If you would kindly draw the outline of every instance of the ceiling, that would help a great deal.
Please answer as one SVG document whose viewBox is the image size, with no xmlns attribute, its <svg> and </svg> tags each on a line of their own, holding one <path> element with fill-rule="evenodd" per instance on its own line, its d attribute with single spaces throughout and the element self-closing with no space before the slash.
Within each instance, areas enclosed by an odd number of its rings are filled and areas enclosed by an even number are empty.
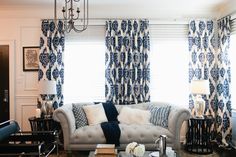
<svg viewBox="0 0 236 157">
<path fill-rule="evenodd" d="M 89 0 L 89 3 L 93 5 L 95 4 L 98 5 L 111 5 L 109 4 L 116 5 L 137 5 L 145 6 L 149 4 L 154 5 L 158 8 L 160 6 L 165 6 L 168 10 L 168 8 L 179 7 L 181 6 L 181 9 L 184 5 L 184 4 L 192 6 L 200 7 L 205 8 L 203 7 L 215 6 L 229 0 L 184 0 Z M 54 0 L 1 0 L 0 3 L 1 6 L 46 6 L 54 3 Z M 57 0 L 58 3 L 62 3 L 65 1 L 63 0 Z"/>
<path fill-rule="evenodd" d="M 177 18 L 200 17 L 218 17 L 225 13 L 230 11 L 226 8 L 232 4 L 230 3 L 235 3 L 235 0 L 89 0 L 90 11 L 90 17 L 98 18 L 105 17 L 103 18 L 110 17 L 137 17 L 158 18 L 162 17 L 167 18 Z M 0 7 L 3 8 L 39 8 L 44 9 L 48 8 L 53 9 L 54 0 L 0 0 Z M 59 8 L 64 2 L 64 0 L 57 0 Z"/>
</svg>

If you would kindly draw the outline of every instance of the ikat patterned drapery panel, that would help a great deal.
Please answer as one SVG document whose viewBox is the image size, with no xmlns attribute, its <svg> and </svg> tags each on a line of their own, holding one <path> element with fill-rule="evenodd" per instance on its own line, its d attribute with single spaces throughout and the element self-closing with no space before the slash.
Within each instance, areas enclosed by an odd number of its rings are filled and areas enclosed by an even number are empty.
<svg viewBox="0 0 236 157">
<path fill-rule="evenodd" d="M 230 17 L 226 17 L 218 22 L 216 32 L 214 29 L 214 23 L 212 20 L 206 21 L 200 20 L 196 20 L 190 21 L 189 26 L 189 49 L 190 53 L 189 74 L 189 83 L 194 79 L 209 79 L 210 85 L 210 96 L 203 96 L 206 102 L 206 108 L 205 113 L 212 115 L 215 120 L 214 126 L 212 126 L 213 134 L 213 138 L 215 138 L 218 143 L 226 146 L 230 143 L 232 136 L 231 108 L 230 79 L 230 62 L 228 52 L 229 47 L 230 43 L 230 27 L 229 25 Z M 189 106 L 194 116 L 194 108 L 193 97 L 190 93 L 189 100 Z"/>
<path fill-rule="evenodd" d="M 190 59 L 189 66 L 189 82 L 190 84 L 192 80 L 209 79 L 210 84 L 211 84 L 216 87 L 216 83 L 215 77 L 210 77 L 209 74 L 209 70 L 212 69 L 214 70 L 216 65 L 214 64 L 216 63 L 214 55 L 215 55 L 215 41 L 214 28 L 213 21 L 211 20 L 207 21 L 193 20 L 194 21 L 190 21 L 189 26 L 189 38 L 188 36 L 189 42 Z M 193 102 L 194 97 L 191 93 L 189 96 L 190 99 L 189 103 L 189 107 L 192 111 L 192 115 L 194 115 L 194 100 Z M 205 96 L 203 94 L 203 99 L 206 100 L 206 108 L 208 108 L 209 108 L 209 113 L 214 114 L 214 112 L 210 106 L 210 109 L 209 107 L 209 103 Z M 213 91 L 209 97 L 209 100 L 214 100 L 214 96 L 216 91 Z M 214 74 L 214 71 L 212 71 L 212 74 Z"/>
<path fill-rule="evenodd" d="M 232 140 L 232 125 L 231 116 L 232 118 L 231 99 L 230 87 L 231 81 L 230 60 L 229 56 L 230 38 L 230 17 L 227 17 L 222 19 L 217 23 L 218 29 L 218 48 L 216 52 L 218 69 L 218 76 L 216 89 L 217 91 L 217 100 L 216 104 L 219 104 L 216 106 L 216 110 L 217 116 L 216 114 L 217 141 L 227 145 L 228 142 Z"/>
<path fill-rule="evenodd" d="M 105 63 L 106 67 L 105 76 L 106 74 L 105 92 L 106 100 L 112 102 L 116 104 L 130 104 L 150 101 L 150 92 L 149 88 L 150 80 L 150 63 L 149 54 L 150 50 L 149 27 L 149 20 L 131 20 L 112 20 L 106 21 L 106 38 L 105 36 L 106 52 L 105 56 L 106 60 Z"/>
<path fill-rule="evenodd" d="M 57 94 L 53 99 L 53 108 L 57 108 L 63 105 L 63 95 L 64 73 L 64 64 L 63 60 L 64 46 L 64 38 L 63 23 L 62 21 L 58 21 L 57 25 L 55 24 L 53 20 L 43 20 L 41 26 L 40 48 L 39 61 L 39 66 L 38 79 L 39 81 L 44 80 L 55 80 L 56 82 L 56 88 Z"/>
</svg>

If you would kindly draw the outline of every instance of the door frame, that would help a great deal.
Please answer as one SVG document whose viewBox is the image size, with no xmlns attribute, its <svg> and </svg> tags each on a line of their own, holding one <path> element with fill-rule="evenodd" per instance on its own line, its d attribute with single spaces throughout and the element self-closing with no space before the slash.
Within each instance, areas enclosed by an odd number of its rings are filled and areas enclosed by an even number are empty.
<svg viewBox="0 0 236 157">
<path fill-rule="evenodd" d="M 16 113 L 15 98 L 15 49 L 16 51 L 15 44 L 16 46 L 15 41 L 16 40 L 0 40 L 0 45 L 9 45 L 9 86 L 10 94 L 9 92 L 10 98 L 9 110 L 10 112 L 10 119 L 14 119 L 15 121 L 16 117 Z"/>
</svg>

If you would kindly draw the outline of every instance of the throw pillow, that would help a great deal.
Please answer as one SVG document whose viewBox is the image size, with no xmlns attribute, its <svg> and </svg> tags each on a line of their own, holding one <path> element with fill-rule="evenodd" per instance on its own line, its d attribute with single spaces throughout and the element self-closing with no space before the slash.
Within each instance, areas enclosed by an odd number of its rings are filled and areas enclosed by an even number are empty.
<svg viewBox="0 0 236 157">
<path fill-rule="evenodd" d="M 84 126 L 88 125 L 88 122 L 84 111 L 82 107 L 82 105 L 78 105 L 72 104 L 72 110 L 75 118 L 75 122 L 76 128 L 77 129 Z"/>
<path fill-rule="evenodd" d="M 86 116 L 88 120 L 89 125 L 93 125 L 103 123 L 101 122 L 106 122 L 108 121 L 106 115 L 102 104 L 98 104 L 96 105 L 91 105 L 83 106 L 83 108 L 85 112 Z"/>
<path fill-rule="evenodd" d="M 171 107 L 172 106 L 164 106 L 160 107 L 152 105 L 148 106 L 149 111 L 150 109 L 151 115 L 150 122 L 155 125 L 157 125 L 167 128 L 168 126 L 168 118 Z"/>
<path fill-rule="evenodd" d="M 104 102 L 106 103 L 102 103 L 105 111 L 106 116 L 109 122 L 112 121 L 118 121 L 117 116 L 118 116 L 118 112 L 115 106 L 112 102 Z"/>
<path fill-rule="evenodd" d="M 121 111 L 118 117 L 118 121 L 119 119 L 120 123 L 131 124 L 150 124 L 149 120 L 151 115 L 150 111 L 146 110 L 136 109 L 128 107 L 122 107 Z"/>
</svg>

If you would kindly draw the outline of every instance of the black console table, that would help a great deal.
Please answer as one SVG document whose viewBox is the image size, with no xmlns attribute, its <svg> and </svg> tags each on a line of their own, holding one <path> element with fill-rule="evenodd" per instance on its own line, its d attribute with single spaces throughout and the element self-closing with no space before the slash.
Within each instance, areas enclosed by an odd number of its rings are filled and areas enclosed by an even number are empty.
<svg viewBox="0 0 236 157">
<path fill-rule="evenodd" d="M 211 127 L 213 123 L 213 118 L 210 116 L 205 116 L 202 118 L 195 118 L 197 117 L 191 118 L 188 122 L 188 131 L 186 136 L 187 138 L 186 146 L 186 150 L 193 153 L 202 154 L 209 154 L 213 152 L 213 150 L 211 142 Z"/>
</svg>

